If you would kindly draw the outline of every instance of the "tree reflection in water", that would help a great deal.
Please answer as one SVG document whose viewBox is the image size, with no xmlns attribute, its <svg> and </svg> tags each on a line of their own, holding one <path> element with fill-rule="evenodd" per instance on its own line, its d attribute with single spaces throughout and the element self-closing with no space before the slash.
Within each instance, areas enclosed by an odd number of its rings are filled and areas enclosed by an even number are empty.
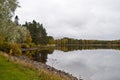
<svg viewBox="0 0 120 80">
<path fill-rule="evenodd" d="M 48 56 L 47 58 L 48 54 L 52 54 L 53 53 L 55 48 L 48 48 L 46 49 L 42 49 L 29 51 L 24 51 L 23 54 L 24 55 L 28 57 L 33 60 L 44 63 L 44 65 L 47 61 Z"/>
<path fill-rule="evenodd" d="M 54 51 L 55 50 L 60 50 L 65 52 L 77 50 L 86 50 L 101 49 L 113 49 L 120 50 L 120 47 L 114 46 L 100 46 L 94 45 L 90 46 L 92 45 L 87 46 L 89 45 L 85 46 L 78 46 L 74 45 L 76 46 L 72 45 L 69 45 L 65 46 L 58 46 L 54 47 L 44 48 L 37 50 L 27 51 L 23 52 L 23 55 L 28 56 L 30 59 L 41 62 L 45 64 L 46 64 L 48 58 L 48 54 L 52 54 Z M 54 59 L 51 59 L 53 63 L 52 63 L 54 67 L 54 63 L 55 63 L 57 59 L 53 60 Z"/>
</svg>

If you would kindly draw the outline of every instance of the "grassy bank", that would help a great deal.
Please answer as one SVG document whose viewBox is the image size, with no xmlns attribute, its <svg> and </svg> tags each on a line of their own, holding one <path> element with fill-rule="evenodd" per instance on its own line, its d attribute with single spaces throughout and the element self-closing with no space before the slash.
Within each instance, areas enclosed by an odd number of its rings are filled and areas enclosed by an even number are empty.
<svg viewBox="0 0 120 80">
<path fill-rule="evenodd" d="M 8 59 L 7 58 L 2 56 L 1 54 L 0 57 L 0 80 L 65 80 L 61 78 L 56 75 L 51 75 L 53 74 L 46 73 L 43 71 L 39 71 L 39 72 L 35 70 L 33 70 L 29 68 L 23 66 L 19 64 L 16 64 L 12 62 L 8 61 Z"/>
</svg>

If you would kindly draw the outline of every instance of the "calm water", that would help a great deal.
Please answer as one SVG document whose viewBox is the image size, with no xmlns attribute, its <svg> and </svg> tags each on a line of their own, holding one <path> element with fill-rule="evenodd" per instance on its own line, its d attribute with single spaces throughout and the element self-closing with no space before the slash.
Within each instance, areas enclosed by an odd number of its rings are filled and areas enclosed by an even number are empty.
<svg viewBox="0 0 120 80">
<path fill-rule="evenodd" d="M 34 56 L 34 60 L 35 60 L 45 63 L 54 67 L 60 70 L 62 70 L 71 74 L 77 77 L 80 77 L 85 80 L 120 80 L 120 75 L 119 77 L 120 71 L 120 52 L 119 50 L 107 49 L 97 49 L 95 50 L 78 50 L 70 51 L 66 52 L 58 50 L 46 51 L 47 50 L 40 51 L 35 55 Z"/>
</svg>

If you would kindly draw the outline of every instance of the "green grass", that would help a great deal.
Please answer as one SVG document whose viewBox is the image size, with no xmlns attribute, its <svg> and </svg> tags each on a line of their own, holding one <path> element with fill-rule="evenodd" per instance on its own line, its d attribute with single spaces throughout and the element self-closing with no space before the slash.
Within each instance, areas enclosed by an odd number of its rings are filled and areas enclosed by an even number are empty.
<svg viewBox="0 0 120 80">
<path fill-rule="evenodd" d="M 9 60 L 1 55 L 0 56 L 0 80 L 65 80 L 63 79 L 62 79 L 56 75 L 51 74 L 46 72 L 46 73 L 42 71 L 40 72 L 39 70 L 39 72 L 35 70 L 33 70 L 29 68 L 23 66 L 19 64 L 16 64 L 12 62 L 8 61 Z"/>
</svg>

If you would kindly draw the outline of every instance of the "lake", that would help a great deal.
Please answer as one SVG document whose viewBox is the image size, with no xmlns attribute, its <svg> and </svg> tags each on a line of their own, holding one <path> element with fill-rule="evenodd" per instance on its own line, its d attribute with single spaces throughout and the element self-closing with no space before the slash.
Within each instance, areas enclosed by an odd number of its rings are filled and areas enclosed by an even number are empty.
<svg viewBox="0 0 120 80">
<path fill-rule="evenodd" d="M 119 77 L 120 71 L 120 52 L 119 50 L 111 49 L 94 49 L 74 50 L 66 51 L 55 49 L 51 50 L 47 50 L 37 51 L 35 55 L 33 55 L 33 59 L 44 63 L 54 67 L 59 70 L 62 70 L 71 74 L 79 78 L 80 77 L 85 80 L 120 80 L 120 75 Z"/>
</svg>

